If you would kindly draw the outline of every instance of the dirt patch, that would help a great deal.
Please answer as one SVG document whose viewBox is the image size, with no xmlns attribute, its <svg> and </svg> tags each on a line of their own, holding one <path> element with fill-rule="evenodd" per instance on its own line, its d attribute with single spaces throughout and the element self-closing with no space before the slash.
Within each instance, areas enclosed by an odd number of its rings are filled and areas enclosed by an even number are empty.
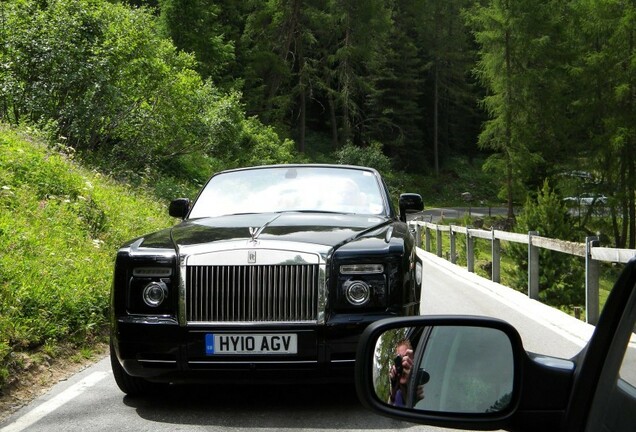
<svg viewBox="0 0 636 432">
<path fill-rule="evenodd" d="M 22 359 L 23 366 L 20 372 L 12 378 L 9 384 L 0 391 L 0 423 L 20 408 L 47 392 L 53 386 L 59 382 L 65 380 L 108 355 L 108 345 L 103 342 L 91 348 L 90 356 L 80 356 L 75 349 L 67 349 L 54 359 L 40 356 L 36 362 L 28 355 L 24 355 Z"/>
</svg>

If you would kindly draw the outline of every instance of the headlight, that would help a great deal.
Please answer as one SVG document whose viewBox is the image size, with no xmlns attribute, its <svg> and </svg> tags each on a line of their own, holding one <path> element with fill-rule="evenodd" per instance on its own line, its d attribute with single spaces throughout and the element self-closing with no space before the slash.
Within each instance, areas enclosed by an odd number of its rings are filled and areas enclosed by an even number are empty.
<svg viewBox="0 0 636 432">
<path fill-rule="evenodd" d="M 359 306 L 363 305 L 369 301 L 371 293 L 371 290 L 368 284 L 363 281 L 355 280 L 357 281 L 349 281 L 344 285 L 345 295 L 347 300 L 350 304 L 355 306 Z"/>
<path fill-rule="evenodd" d="M 163 282 L 151 282 L 143 288 L 142 297 L 144 302 L 147 306 L 152 307 L 156 307 L 160 306 L 167 297 L 168 292 L 166 284 Z"/>
<path fill-rule="evenodd" d="M 420 286 L 422 282 L 423 271 L 422 268 L 422 263 L 420 262 L 416 262 L 415 275 L 417 285 Z"/>
<path fill-rule="evenodd" d="M 381 263 L 375 262 L 353 262 L 341 262 L 334 268 L 338 273 L 337 294 L 334 309 L 338 311 L 365 312 L 384 309 L 387 305 L 389 290 L 389 278 L 395 273 L 393 264 L 386 262 Z"/>
</svg>

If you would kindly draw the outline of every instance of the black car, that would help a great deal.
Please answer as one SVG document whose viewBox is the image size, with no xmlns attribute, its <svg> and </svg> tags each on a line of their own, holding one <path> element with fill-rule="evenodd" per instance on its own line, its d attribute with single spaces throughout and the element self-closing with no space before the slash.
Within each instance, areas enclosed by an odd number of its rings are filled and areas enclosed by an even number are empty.
<svg viewBox="0 0 636 432">
<path fill-rule="evenodd" d="M 398 215 L 382 178 L 374 169 L 337 165 L 276 165 L 230 170 L 213 175 L 195 200 L 179 199 L 171 202 L 170 215 L 184 219 L 177 226 L 132 240 L 117 252 L 111 300 L 111 361 L 116 383 L 128 395 L 146 392 L 150 382 L 177 383 L 296 379 L 352 379 L 358 337 L 368 324 L 382 318 L 419 314 L 421 265 L 416 256 L 414 238 L 406 223 L 406 213 L 423 210 L 422 197 L 413 193 L 400 195 Z"/>
<path fill-rule="evenodd" d="M 609 296 L 591 339 L 579 354 L 570 359 L 562 359 L 524 351 L 518 331 L 506 322 L 492 318 L 456 316 L 403 317 L 378 321 L 367 327 L 360 340 L 356 369 L 356 383 L 358 394 L 364 405 L 381 414 L 418 423 L 461 429 L 481 430 L 599 432 L 636 431 L 636 260 L 632 260 L 625 268 Z M 403 350 L 406 359 L 400 358 L 401 380 L 389 385 L 389 373 L 395 375 L 395 366 L 390 360 L 403 340 L 408 340 L 410 350 Z"/>
</svg>

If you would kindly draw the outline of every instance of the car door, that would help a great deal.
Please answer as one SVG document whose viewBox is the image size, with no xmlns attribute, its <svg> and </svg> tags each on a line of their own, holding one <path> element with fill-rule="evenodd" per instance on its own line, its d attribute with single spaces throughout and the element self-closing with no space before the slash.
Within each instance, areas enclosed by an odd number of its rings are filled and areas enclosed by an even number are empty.
<svg viewBox="0 0 636 432">
<path fill-rule="evenodd" d="M 616 328 L 611 339 L 607 341 L 609 345 L 607 355 L 598 375 L 598 385 L 592 399 L 588 417 L 584 428 L 578 428 L 579 425 L 572 416 L 569 417 L 571 430 L 577 429 L 592 432 L 600 431 L 607 432 L 636 430 L 636 337 L 634 333 L 636 320 L 636 290 L 632 289 L 622 313 L 616 317 Z M 575 392 L 572 397 L 577 397 Z"/>
</svg>

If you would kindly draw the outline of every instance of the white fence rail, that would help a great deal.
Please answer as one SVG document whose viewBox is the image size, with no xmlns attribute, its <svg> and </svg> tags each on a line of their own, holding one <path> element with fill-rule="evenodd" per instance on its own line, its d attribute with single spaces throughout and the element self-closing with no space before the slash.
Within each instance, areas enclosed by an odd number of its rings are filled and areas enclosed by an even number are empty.
<svg viewBox="0 0 636 432">
<path fill-rule="evenodd" d="M 452 225 L 441 225 L 429 222 L 419 221 L 410 221 L 409 225 L 414 225 L 417 233 L 417 238 L 421 239 L 422 230 L 424 230 L 424 249 L 431 253 L 432 233 L 436 235 L 436 249 L 437 256 L 442 257 L 442 233 L 448 233 L 450 240 L 450 253 L 448 259 L 456 265 L 457 253 L 457 245 L 456 238 L 458 234 L 466 236 L 466 248 L 467 268 L 468 272 L 474 272 L 475 256 L 475 239 L 484 239 L 491 242 L 492 262 L 491 278 L 495 282 L 500 283 L 500 268 L 501 256 L 500 242 L 505 241 L 524 244 L 528 245 L 528 296 L 533 299 L 538 299 L 539 289 L 539 249 L 545 249 L 577 256 L 585 258 L 586 298 L 585 310 L 586 316 L 586 321 L 591 324 L 596 324 L 599 316 L 599 294 L 600 262 L 607 262 L 625 263 L 636 256 L 636 250 L 599 247 L 598 237 L 587 237 L 585 243 L 579 243 L 542 237 L 536 231 L 525 234 L 513 233 L 504 231 L 476 229 Z"/>
</svg>

